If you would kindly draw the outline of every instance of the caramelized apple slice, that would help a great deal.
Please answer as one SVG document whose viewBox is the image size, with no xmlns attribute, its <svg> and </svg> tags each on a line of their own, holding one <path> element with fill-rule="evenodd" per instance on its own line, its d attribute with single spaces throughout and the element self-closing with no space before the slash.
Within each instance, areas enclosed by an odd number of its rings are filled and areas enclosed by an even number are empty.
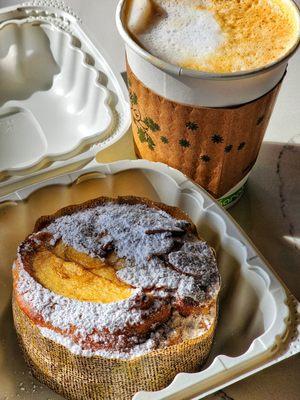
<svg viewBox="0 0 300 400">
<path fill-rule="evenodd" d="M 115 268 L 101 260 L 92 258 L 65 245 L 60 242 L 52 250 L 42 247 L 33 255 L 32 264 L 32 272 L 41 285 L 58 294 L 82 301 L 88 301 L 106 303 L 123 300 L 129 298 L 132 293 L 132 288 L 117 277 Z"/>
</svg>

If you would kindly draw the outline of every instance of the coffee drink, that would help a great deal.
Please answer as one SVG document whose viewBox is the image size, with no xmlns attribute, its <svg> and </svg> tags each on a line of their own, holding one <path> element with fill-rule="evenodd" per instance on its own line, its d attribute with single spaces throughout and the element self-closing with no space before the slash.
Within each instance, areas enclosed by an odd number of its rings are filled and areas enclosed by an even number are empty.
<svg viewBox="0 0 300 400">
<path fill-rule="evenodd" d="M 244 71 L 263 67 L 277 60 L 288 52 L 296 42 L 299 34 L 299 19 L 295 8 L 291 2 L 283 0 L 136 0 L 128 3 L 127 26 L 131 34 L 140 45 L 153 55 L 167 62 L 186 68 L 209 72 L 222 73 Z"/>
<path fill-rule="evenodd" d="M 132 129 L 137 157 L 156 162 L 161 162 L 179 170 L 208 191 L 225 206 L 232 204 L 242 195 L 244 186 L 250 172 L 255 164 L 289 60 L 300 43 L 300 15 L 294 0 L 121 0 L 117 12 L 117 27 L 126 44 L 128 83 L 132 115 Z M 256 74 L 248 73 L 254 69 Z"/>
</svg>

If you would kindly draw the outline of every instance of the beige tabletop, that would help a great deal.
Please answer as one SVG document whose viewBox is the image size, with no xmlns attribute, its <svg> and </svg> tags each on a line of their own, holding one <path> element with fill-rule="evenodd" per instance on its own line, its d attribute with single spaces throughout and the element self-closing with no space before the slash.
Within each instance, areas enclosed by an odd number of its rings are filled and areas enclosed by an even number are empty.
<svg viewBox="0 0 300 400">
<path fill-rule="evenodd" d="M 285 282 L 293 294 L 300 300 L 299 258 L 300 254 L 300 74 L 300 50 L 290 63 L 287 76 L 283 84 L 261 151 L 258 161 L 250 178 L 246 193 L 240 202 L 229 211 L 242 227 Z M 212 400 L 230 399 L 239 400 L 300 400 L 300 356 L 287 360 L 247 379 L 231 386 L 208 398 Z M 124 47 L 115 27 L 114 16 L 117 0 L 67 0 L 64 2 L 71 6 L 82 19 L 85 29 L 95 43 L 105 49 L 113 63 L 120 72 L 124 72 Z M 11 5 L 17 2 L 13 0 L 0 0 L 0 7 Z"/>
</svg>

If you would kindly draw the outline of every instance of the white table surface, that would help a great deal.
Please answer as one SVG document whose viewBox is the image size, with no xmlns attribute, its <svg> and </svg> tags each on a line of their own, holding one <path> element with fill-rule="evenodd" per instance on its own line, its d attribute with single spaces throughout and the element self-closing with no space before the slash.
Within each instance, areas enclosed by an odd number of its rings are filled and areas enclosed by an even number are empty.
<svg viewBox="0 0 300 400">
<path fill-rule="evenodd" d="M 230 210 L 231 214 L 242 227 L 285 282 L 293 294 L 300 300 L 300 50 L 290 62 L 287 76 L 284 81 L 267 133 L 264 140 L 258 161 L 250 178 L 246 193 L 240 202 Z M 269 400 L 300 400 L 300 357 L 297 356 L 225 389 L 210 397 L 211 400 Z M 65 4 L 70 5 L 83 21 L 84 28 L 96 45 L 100 45 L 110 54 L 110 58 L 120 72 L 124 71 L 124 48 L 115 26 L 114 17 L 117 0 L 66 0 Z M 0 0 L 0 7 L 16 4 L 14 0 Z"/>
</svg>

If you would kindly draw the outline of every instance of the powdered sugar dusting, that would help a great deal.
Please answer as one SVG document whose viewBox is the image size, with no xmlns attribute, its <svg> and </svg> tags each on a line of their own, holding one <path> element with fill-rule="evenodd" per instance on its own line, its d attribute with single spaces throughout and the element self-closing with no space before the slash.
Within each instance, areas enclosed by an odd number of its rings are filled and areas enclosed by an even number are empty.
<svg viewBox="0 0 300 400">
<path fill-rule="evenodd" d="M 178 337 L 180 337 L 181 341 L 194 339 L 200 337 L 210 329 L 216 316 L 216 310 L 214 309 L 211 313 L 205 316 L 190 316 L 186 318 L 182 317 L 175 311 L 168 323 L 163 325 L 155 331 L 151 332 L 150 337 L 142 343 L 134 346 L 126 352 L 103 349 L 98 350 L 84 349 L 79 345 L 72 341 L 71 337 L 66 337 L 48 328 L 39 328 L 43 336 L 55 342 L 68 348 L 73 354 L 87 357 L 100 356 L 111 359 L 121 359 L 128 360 L 142 355 L 152 350 L 157 350 L 162 349 L 170 345 L 174 341 L 178 342 Z"/>
<path fill-rule="evenodd" d="M 179 320 L 182 327 L 188 322 L 187 318 L 178 315 L 176 306 L 178 299 L 200 303 L 216 295 L 219 289 L 219 276 L 213 252 L 205 242 L 199 240 L 191 231 L 189 222 L 173 218 L 167 212 L 141 204 L 121 204 L 110 202 L 57 218 L 40 232 L 33 234 L 20 246 L 17 260 L 18 272 L 17 291 L 33 313 L 41 317 L 40 329 L 43 335 L 65 346 L 76 354 L 89 356 L 98 354 L 110 357 L 129 358 L 166 345 L 175 328 L 174 321 Z M 61 296 L 44 287 L 34 279 L 24 266 L 23 256 L 42 244 L 41 236 L 46 232 L 51 235 L 49 245 L 53 246 L 59 240 L 79 251 L 96 258 L 105 259 L 108 251 L 114 250 L 117 256 L 125 260 L 124 268 L 117 272 L 118 277 L 135 288 L 131 296 L 125 300 L 105 304 L 85 301 L 79 301 Z M 193 317 L 195 330 L 199 336 L 203 328 L 203 316 Z M 140 333 L 136 328 L 147 323 L 151 324 L 147 330 Z M 161 313 L 164 318 L 151 321 L 152 317 Z M 211 323 L 206 321 L 206 327 Z"/>
<path fill-rule="evenodd" d="M 17 290 L 28 304 L 34 306 L 34 311 L 41 316 L 45 322 L 50 324 L 54 327 L 69 332 L 71 327 L 76 327 L 79 331 L 83 326 L 87 334 L 91 334 L 96 326 L 99 329 L 107 328 L 109 331 L 114 332 L 129 324 L 133 325 L 141 321 L 142 310 L 132 308 L 136 303 L 137 296 L 141 294 L 140 289 L 136 289 L 131 297 L 121 302 L 105 303 L 105 304 L 90 302 L 84 302 L 58 295 L 44 287 L 39 283 L 25 270 L 21 269 L 19 273 L 18 285 Z"/>
<path fill-rule="evenodd" d="M 212 279 L 212 274 L 213 272 L 217 273 L 215 266 L 215 258 L 212 249 L 204 242 L 199 241 L 195 242 L 188 242 L 184 243 L 180 250 L 175 252 L 171 252 L 168 256 L 168 260 L 178 271 L 198 278 L 203 286 L 209 286 Z"/>
<path fill-rule="evenodd" d="M 94 208 L 59 218 L 44 229 L 53 235 L 53 243 L 61 239 L 65 243 L 79 251 L 94 257 L 102 258 L 104 245 L 111 243 L 118 256 L 125 259 L 126 268 L 117 273 L 118 277 L 125 282 L 133 286 L 142 288 L 161 287 L 172 290 L 176 289 L 183 280 L 182 286 L 186 285 L 191 289 L 188 294 L 186 290 L 184 295 L 199 301 L 199 292 L 217 281 L 218 275 L 215 259 L 211 250 L 205 242 L 197 240 L 196 236 L 186 232 L 190 224 L 186 221 L 175 219 L 165 212 L 140 203 L 134 205 L 109 203 Z M 172 251 L 179 246 L 180 251 Z M 197 280 L 196 284 L 192 283 Z"/>
<path fill-rule="evenodd" d="M 137 264 L 144 264 L 148 257 L 168 253 L 172 248 L 174 241 L 172 234 L 184 233 L 184 229 L 189 225 L 188 222 L 174 219 L 164 211 L 152 208 L 142 204 L 134 205 L 109 203 L 94 208 L 59 218 L 48 226 L 45 231 L 53 234 L 54 241 L 61 239 L 67 244 L 79 251 L 86 253 L 93 257 L 102 257 L 102 247 L 109 242 L 113 241 L 119 257 L 124 258 Z M 156 231 L 160 233 L 151 233 Z"/>
</svg>

